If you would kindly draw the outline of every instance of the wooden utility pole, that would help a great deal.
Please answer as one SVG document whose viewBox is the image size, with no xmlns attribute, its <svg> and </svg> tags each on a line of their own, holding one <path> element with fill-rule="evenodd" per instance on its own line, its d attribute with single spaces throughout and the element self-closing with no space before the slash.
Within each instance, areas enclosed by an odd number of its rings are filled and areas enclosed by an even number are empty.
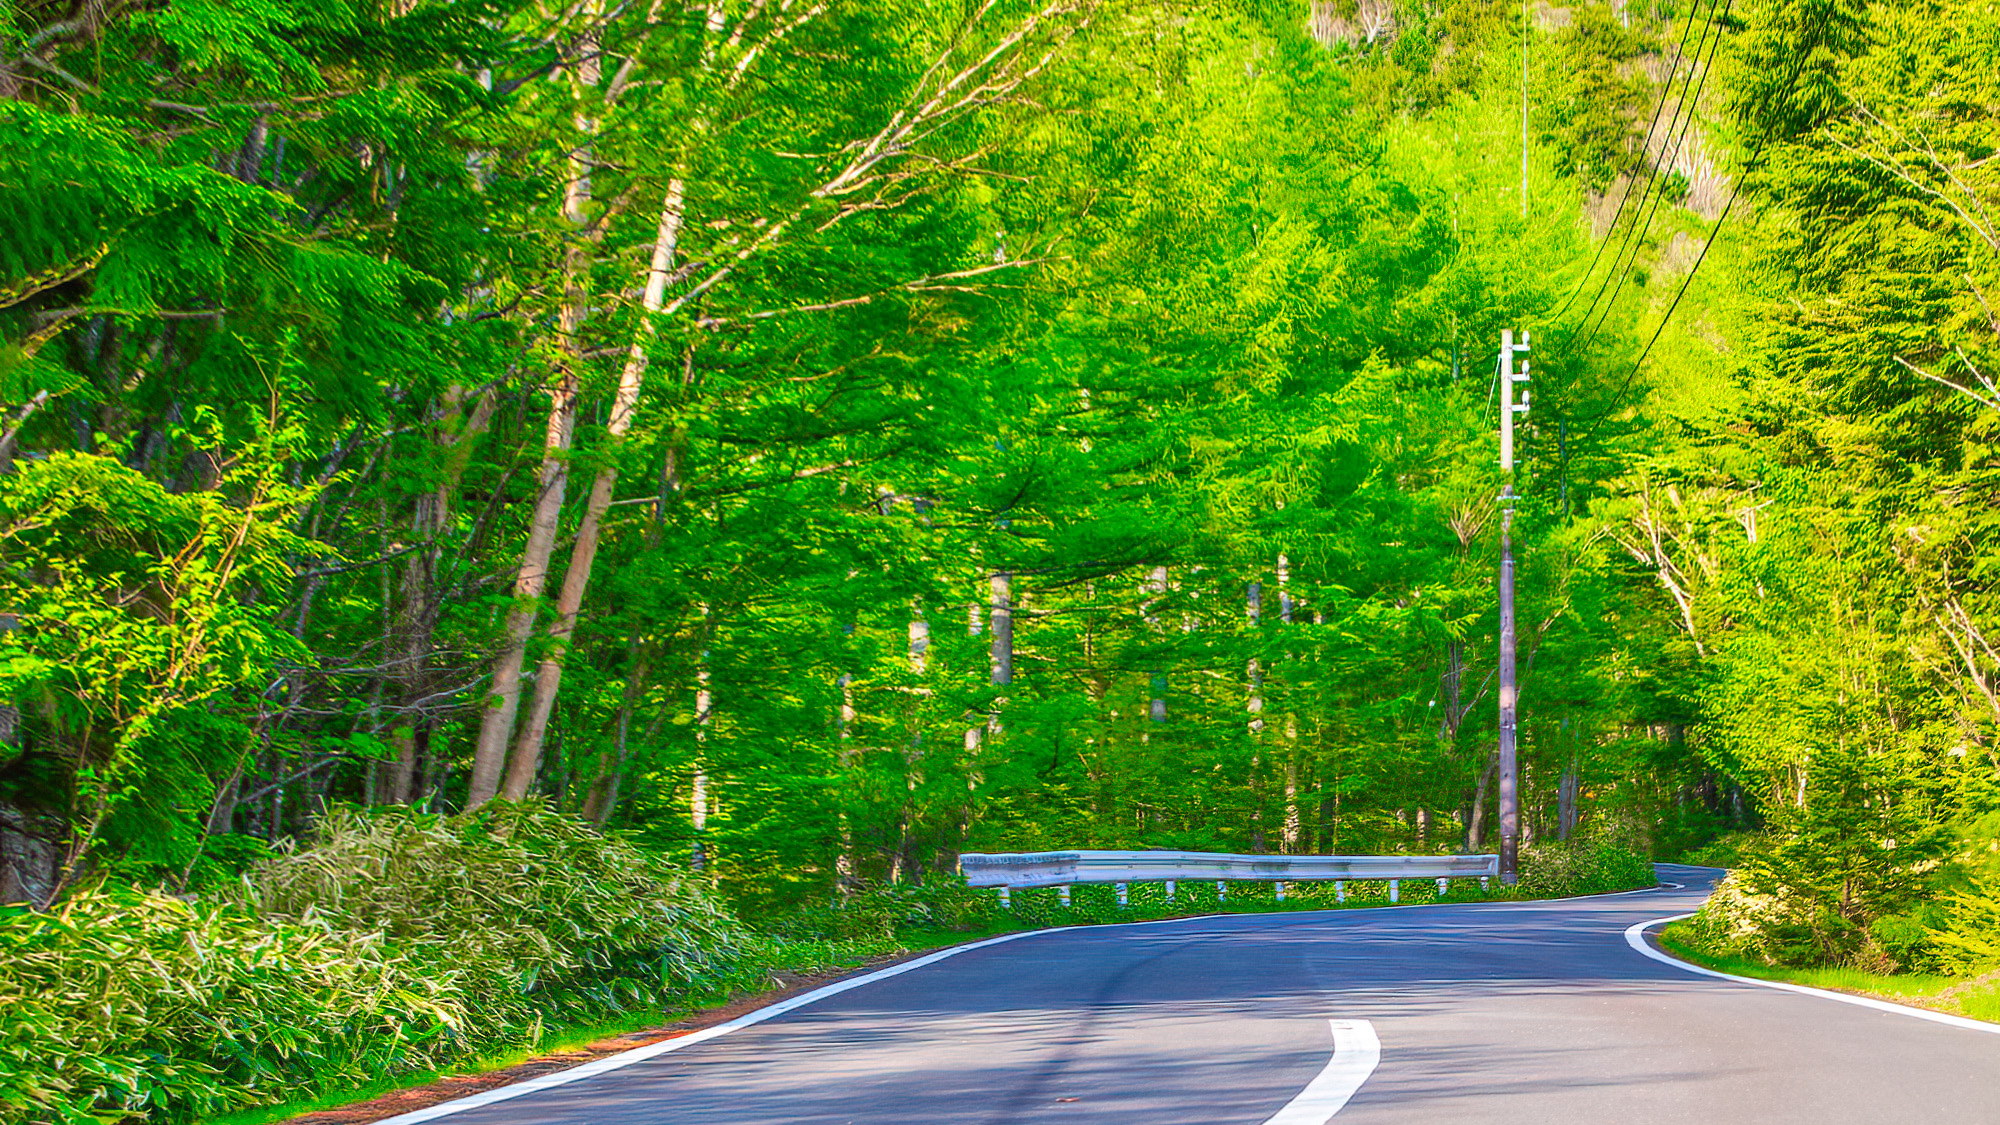
<svg viewBox="0 0 2000 1125">
<path fill-rule="evenodd" d="M 1516 636 L 1514 594 L 1514 562 L 1511 543 L 1512 504 L 1516 498 L 1513 487 L 1515 414 L 1528 412 L 1529 394 L 1524 387 L 1517 404 L 1513 385 L 1529 381 L 1529 364 L 1524 360 L 1515 368 L 1515 353 L 1529 351 L 1529 336 L 1524 332 L 1516 344 L 1514 331 L 1504 331 L 1500 352 L 1500 465 L 1504 480 L 1499 500 L 1501 508 L 1501 555 L 1498 585 L 1499 628 L 1498 685 L 1499 720 L 1497 765 L 1500 832 L 1500 873 L 1503 883 L 1512 884 L 1518 880 L 1519 813 L 1517 737 L 1518 707 L 1516 669 Z"/>
</svg>

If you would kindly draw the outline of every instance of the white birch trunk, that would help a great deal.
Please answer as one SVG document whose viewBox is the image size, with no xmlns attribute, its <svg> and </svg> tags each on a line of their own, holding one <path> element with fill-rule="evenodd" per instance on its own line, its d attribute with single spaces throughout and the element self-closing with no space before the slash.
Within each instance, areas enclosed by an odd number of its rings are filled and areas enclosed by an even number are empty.
<svg viewBox="0 0 2000 1125">
<path fill-rule="evenodd" d="M 706 750 L 713 714 L 710 673 L 707 663 L 707 654 L 704 650 L 696 677 L 696 753 L 691 777 L 689 812 L 693 837 L 690 858 L 690 867 L 697 871 L 704 870 L 707 863 L 705 834 L 709 817 L 709 778 L 706 759 Z"/>
<path fill-rule="evenodd" d="M 1162 724 L 1167 721 L 1167 677 L 1163 671 L 1155 671 L 1150 678 L 1151 699 L 1149 705 L 1149 716 L 1151 723 Z M 1161 565 L 1151 569 L 1147 588 L 1155 597 L 1148 605 L 1156 607 L 1168 589 L 1169 571 L 1167 566 Z M 1155 631 L 1159 630 L 1159 618 L 1156 611 L 1149 609 L 1146 620 L 1149 627 Z"/>
<path fill-rule="evenodd" d="M 1262 692 L 1263 684 L 1263 671 L 1260 658 L 1253 656 L 1248 661 L 1246 711 L 1248 715 L 1248 729 L 1253 738 L 1261 733 L 1265 725 L 1262 716 L 1264 701 Z M 1261 622 L 1262 602 L 1262 583 L 1254 582 L 1246 586 L 1246 616 L 1254 637 Z"/>
<path fill-rule="evenodd" d="M 1285 748 L 1283 820 L 1281 834 L 1281 850 L 1288 854 L 1296 853 L 1301 835 L 1301 817 L 1298 798 L 1300 762 L 1297 741 L 1297 721 L 1295 715 L 1288 713 L 1285 718 L 1285 735 L 1287 744 Z"/>
<path fill-rule="evenodd" d="M 577 387 L 574 370 L 564 371 L 552 391 L 536 504 L 513 591 L 515 605 L 507 613 L 504 647 L 494 663 L 493 679 L 474 755 L 467 799 L 468 808 L 477 806 L 497 795 L 508 739 L 519 705 L 521 669 L 554 546 L 566 484 L 564 454 L 568 451 L 574 425 Z"/>
<path fill-rule="evenodd" d="M 650 361 L 645 345 L 653 330 L 651 317 L 662 308 L 668 275 L 672 272 L 684 217 L 684 185 L 678 177 L 669 182 L 642 298 L 645 319 L 627 353 L 606 434 L 605 462 L 596 474 L 558 598 L 556 617 L 549 628 L 549 644 L 538 666 L 532 703 L 510 758 L 504 792 L 509 799 L 521 800 L 532 786 L 542 758 L 547 728 L 561 683 L 564 662 L 576 626 L 601 539 L 604 518 L 612 502 L 618 471 L 615 455 L 634 422 Z"/>
<path fill-rule="evenodd" d="M 1013 643 L 1014 637 L 1012 575 L 1007 572 L 994 572 L 990 578 L 990 615 L 992 639 L 990 651 L 990 683 L 996 686 L 1010 685 L 1013 679 L 1014 655 Z"/>
<path fill-rule="evenodd" d="M 573 233 L 564 257 L 564 294 L 559 317 L 561 368 L 553 385 L 535 508 L 514 589 L 515 604 L 507 615 L 504 647 L 495 661 L 488 708 L 482 718 L 468 789 L 468 807 L 477 807 L 497 794 L 520 699 L 521 672 L 554 548 L 567 486 L 567 454 L 573 439 L 581 358 L 580 331 L 588 310 L 588 271 L 594 239 L 590 232 L 594 158 L 590 142 L 598 125 L 595 119 L 579 113 L 573 122 L 579 141 L 571 156 L 562 212 Z M 602 74 L 595 26 L 576 45 L 582 60 L 572 71 L 572 87 L 580 101 L 586 91 L 594 91 Z M 594 22 L 602 8 L 593 4 L 586 18 Z"/>
</svg>

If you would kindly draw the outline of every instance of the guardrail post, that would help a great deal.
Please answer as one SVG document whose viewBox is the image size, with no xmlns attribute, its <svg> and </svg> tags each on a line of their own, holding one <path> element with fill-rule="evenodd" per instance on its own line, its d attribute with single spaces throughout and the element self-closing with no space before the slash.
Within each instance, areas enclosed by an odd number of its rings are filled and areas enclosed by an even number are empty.
<svg viewBox="0 0 2000 1125">
<path fill-rule="evenodd" d="M 1011 909 L 1011 889 L 1006 886 L 1001 886 L 998 890 L 998 898 L 1000 906 L 1004 909 Z"/>
<path fill-rule="evenodd" d="M 1170 903 L 1174 901 L 1176 889 L 1176 881 L 1172 880 L 1167 880 L 1164 885 L 1165 887 L 1165 898 Z"/>
<path fill-rule="evenodd" d="M 1399 902 L 1399 888 L 1400 880 L 1392 878 L 1389 882 L 1389 902 L 1393 904 Z"/>
<path fill-rule="evenodd" d="M 1226 897 L 1226 882 L 1218 880 L 1216 883 L 1216 892 L 1217 902 L 1224 901 Z"/>
<path fill-rule="evenodd" d="M 1436 880 L 1437 886 L 1437 898 L 1442 899 L 1448 896 L 1449 879 L 1441 877 Z"/>
<path fill-rule="evenodd" d="M 1344 880 L 1336 880 L 1334 883 L 1336 894 L 1336 903 L 1343 905 L 1346 901 L 1346 889 Z"/>
<path fill-rule="evenodd" d="M 1277 881 L 1274 883 L 1275 897 L 1275 901 L 1280 902 L 1285 901 L 1286 885 L 1284 881 Z"/>
<path fill-rule="evenodd" d="M 1071 906 L 1071 887 L 1068 885 L 1062 885 L 1058 887 L 1059 896 L 1062 906 L 1067 907 Z"/>
<path fill-rule="evenodd" d="M 1128 884 L 1120 882 L 1116 884 L 1116 889 L 1117 903 L 1120 908 L 1125 908 L 1128 904 Z"/>
</svg>

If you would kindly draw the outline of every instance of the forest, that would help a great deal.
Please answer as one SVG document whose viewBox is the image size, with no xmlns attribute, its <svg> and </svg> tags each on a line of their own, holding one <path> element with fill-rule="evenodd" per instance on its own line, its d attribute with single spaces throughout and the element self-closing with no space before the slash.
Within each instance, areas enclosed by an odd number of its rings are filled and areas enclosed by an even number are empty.
<svg viewBox="0 0 2000 1125">
<path fill-rule="evenodd" d="M 0 1121 L 191 1120 L 393 1070 L 426 1070 L 590 1019 L 992 914 L 955 882 L 959 852 L 1089 847 L 1325 854 L 1486 852 L 1494 848 L 1500 333 L 1533 339 L 1509 526 L 1518 569 L 1522 829 L 1531 876 L 1651 857 L 1735 869 L 1691 933 L 1717 955 L 1993 981 L 2000 957 L 2000 225 L 2000 10 L 1959 0 L 951 0 L 6 0 L 0 43 L 0 905 Z"/>
</svg>

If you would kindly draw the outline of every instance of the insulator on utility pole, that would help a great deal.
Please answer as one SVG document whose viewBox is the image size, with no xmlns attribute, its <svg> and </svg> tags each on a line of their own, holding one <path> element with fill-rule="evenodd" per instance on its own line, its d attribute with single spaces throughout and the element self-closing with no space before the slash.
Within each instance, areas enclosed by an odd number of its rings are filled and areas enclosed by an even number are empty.
<svg viewBox="0 0 2000 1125">
<path fill-rule="evenodd" d="M 1516 354 L 1530 350 L 1528 333 L 1523 332 L 1517 344 L 1513 331 L 1503 332 L 1500 356 L 1502 397 L 1500 430 L 1501 466 L 1505 479 L 1499 499 L 1501 510 L 1501 554 L 1497 593 L 1499 618 L 1497 775 L 1500 848 L 1500 874 L 1504 884 L 1518 881 L 1519 816 L 1517 735 L 1518 707 L 1516 671 L 1516 631 L 1514 597 L 1514 563 L 1511 540 L 1512 501 L 1516 500 L 1511 478 L 1514 466 L 1514 415 L 1529 410 L 1528 389 L 1522 388 L 1519 404 L 1514 401 L 1514 384 L 1529 382 L 1529 364 L 1524 360 L 1515 368 Z"/>
<path fill-rule="evenodd" d="M 1515 458 L 1515 415 L 1528 413 L 1529 407 L 1529 390 L 1525 387 L 1520 389 L 1517 402 L 1515 384 L 1525 384 L 1530 381 L 1529 362 L 1522 360 L 1517 370 L 1514 365 L 1515 353 L 1529 351 L 1529 338 L 1527 333 L 1522 333 L 1519 342 L 1515 343 L 1515 334 L 1509 330 L 1503 332 L 1500 360 L 1501 366 L 1500 392 L 1501 400 L 1500 423 L 1500 468 L 1511 477 Z"/>
</svg>

